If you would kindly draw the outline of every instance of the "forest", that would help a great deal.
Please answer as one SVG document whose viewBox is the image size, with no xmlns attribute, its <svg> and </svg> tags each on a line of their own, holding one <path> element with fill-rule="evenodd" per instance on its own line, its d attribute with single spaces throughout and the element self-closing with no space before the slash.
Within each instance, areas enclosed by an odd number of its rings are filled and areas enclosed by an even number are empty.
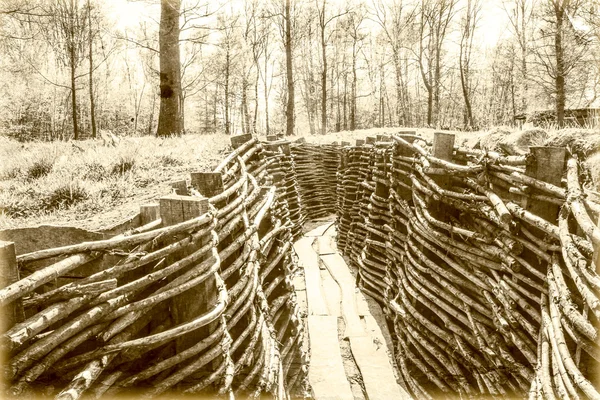
<svg viewBox="0 0 600 400">
<path fill-rule="evenodd" d="M 101 130 L 131 136 L 193 133 L 318 134 L 376 127 L 410 126 L 462 130 L 478 130 L 500 125 L 514 126 L 515 118 L 549 110 L 557 127 L 568 126 L 571 122 L 564 109 L 599 108 L 600 78 L 600 1 L 592 0 L 165 0 L 1 0 L 0 9 L 0 134 L 20 140 L 65 140 L 98 137 Z"/>
</svg>

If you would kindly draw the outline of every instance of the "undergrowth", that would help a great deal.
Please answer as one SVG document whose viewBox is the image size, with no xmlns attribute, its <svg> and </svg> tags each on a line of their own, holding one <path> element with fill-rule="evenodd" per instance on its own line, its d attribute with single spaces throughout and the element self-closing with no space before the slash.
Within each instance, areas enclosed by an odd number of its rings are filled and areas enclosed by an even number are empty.
<svg viewBox="0 0 600 400">
<path fill-rule="evenodd" d="M 183 137 L 161 139 L 153 137 L 123 138 L 117 147 L 107 147 L 94 140 L 78 141 L 76 147 L 69 143 L 62 142 L 44 143 L 40 142 L 20 143 L 0 136 L 0 228 L 46 223 L 65 223 L 98 215 L 103 212 L 113 211 L 123 204 L 133 202 L 140 204 L 170 193 L 169 182 L 190 177 L 189 173 L 195 171 L 207 171 L 221 159 L 223 150 L 229 147 L 229 137 L 225 135 L 187 135 Z"/>
</svg>

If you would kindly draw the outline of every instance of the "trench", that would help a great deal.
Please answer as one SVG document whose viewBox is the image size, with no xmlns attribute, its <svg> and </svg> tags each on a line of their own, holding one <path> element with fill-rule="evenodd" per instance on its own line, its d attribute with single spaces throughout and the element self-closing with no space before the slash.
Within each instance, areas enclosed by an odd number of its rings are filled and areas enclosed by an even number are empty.
<svg viewBox="0 0 600 400">
<path fill-rule="evenodd" d="M 63 399 L 125 395 L 155 397 L 180 395 L 350 398 L 525 397 L 528 393 L 540 397 L 598 397 L 598 276 L 594 268 L 600 233 L 595 224 L 600 206 L 583 186 L 585 173 L 565 148 L 532 148 L 527 155 L 508 155 L 454 146 L 454 135 L 436 132 L 433 142 L 407 131 L 357 141 L 318 145 L 280 140 L 262 143 L 247 135 L 232 138 L 233 151 L 210 173 L 192 173 L 189 180 L 140 214 L 138 226 L 111 239 L 19 252 L 19 243 L 2 244 L 3 273 L 10 278 L 0 293 L 6 324 L 2 337 L 8 394 L 19 397 L 33 394 Z M 326 220 L 332 229 L 311 237 L 306 226 Z M 320 349 L 337 349 L 338 357 L 324 357 Z M 338 290 L 340 298 L 331 305 L 331 295 Z"/>
</svg>

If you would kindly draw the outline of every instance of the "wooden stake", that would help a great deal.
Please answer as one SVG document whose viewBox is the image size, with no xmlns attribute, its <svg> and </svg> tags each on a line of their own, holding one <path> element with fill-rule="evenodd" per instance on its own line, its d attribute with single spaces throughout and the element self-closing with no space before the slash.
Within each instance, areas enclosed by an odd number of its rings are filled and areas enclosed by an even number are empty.
<svg viewBox="0 0 600 400">
<path fill-rule="evenodd" d="M 530 147 L 530 151 L 533 156 L 533 161 L 527 164 L 525 174 L 542 181 L 561 187 L 561 180 L 566 167 L 566 148 L 562 147 L 551 147 L 547 146 L 539 147 Z M 523 208 L 544 219 L 556 225 L 559 210 L 559 206 L 548 202 L 534 201 L 524 198 Z M 536 190 L 532 188 L 532 194 L 537 194 Z"/>
<path fill-rule="evenodd" d="M 211 278 L 173 298 L 171 310 L 175 325 L 190 321 L 207 311 L 215 302 L 217 298 L 217 291 L 215 279 Z M 172 225 L 202 215 L 208 211 L 208 199 L 196 196 L 182 196 L 174 194 L 160 198 L 160 215 L 164 225 Z M 189 333 L 176 340 L 176 351 L 180 352 L 192 346 L 211 333 L 208 326 Z M 178 259 L 191 253 L 207 244 L 203 241 L 196 244 L 184 254 L 176 254 Z M 181 270 L 180 274 L 185 273 L 188 269 Z"/>
<path fill-rule="evenodd" d="M 0 286 L 3 288 L 19 280 L 19 273 L 17 264 L 15 247 L 13 242 L 0 241 Z M 24 319 L 23 309 L 21 299 L 16 299 L 16 300 L 6 305 L 1 311 L 0 330 L 4 332 L 15 324 L 23 321 Z"/>
<path fill-rule="evenodd" d="M 140 206 L 140 226 L 142 226 L 156 220 L 160 218 L 159 203 L 150 203 L 148 204 L 144 204 Z"/>
<path fill-rule="evenodd" d="M 188 195 L 187 187 L 187 183 L 186 180 L 181 180 L 177 181 L 174 181 L 170 183 L 171 186 L 174 190 L 176 195 Z"/>
<path fill-rule="evenodd" d="M 205 172 L 196 172 L 191 174 L 191 186 L 200 192 L 204 196 L 208 198 L 212 197 L 224 191 L 222 177 L 221 173 Z"/>
<path fill-rule="evenodd" d="M 230 139 L 232 147 L 236 149 L 245 143 L 252 139 L 252 134 L 243 134 L 239 135 L 233 136 Z"/>
<path fill-rule="evenodd" d="M 450 133 L 442 132 L 435 132 L 434 135 L 432 149 L 432 155 L 437 158 L 447 161 L 452 161 L 455 139 L 455 135 Z M 451 208 L 445 206 L 442 202 L 438 202 L 432 209 L 434 217 L 443 221 L 447 221 L 449 216 L 445 213 Z M 436 183 L 443 189 L 451 189 L 451 175 L 447 174 L 442 176 L 438 175 L 433 178 Z"/>
</svg>

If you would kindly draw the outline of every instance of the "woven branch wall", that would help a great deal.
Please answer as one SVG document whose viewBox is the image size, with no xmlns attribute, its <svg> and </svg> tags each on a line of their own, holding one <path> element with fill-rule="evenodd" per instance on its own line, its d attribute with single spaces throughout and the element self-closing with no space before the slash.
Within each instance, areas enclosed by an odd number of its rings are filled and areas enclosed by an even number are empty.
<svg viewBox="0 0 600 400">
<path fill-rule="evenodd" d="M 9 394 L 21 397 L 37 394 L 53 396 L 59 399 L 76 399 L 86 394 L 97 397 L 131 393 L 171 397 L 173 393 L 270 394 L 277 398 L 305 390 L 307 357 L 301 350 L 303 330 L 291 278 L 296 267 L 292 254 L 292 240 L 300 234 L 302 221 L 297 184 L 290 155 L 283 152 L 280 146 L 264 145 L 252 139 L 243 143 L 211 173 L 192 174 L 191 185 L 161 199 L 159 219 L 112 239 L 44 250 L 18 256 L 20 279 L 0 290 L 0 303 L 7 311 L 1 345 L 6 355 L 5 378 Z"/>
<path fill-rule="evenodd" d="M 580 166 L 576 156 L 567 155 L 565 149 L 539 148 L 525 156 L 510 156 L 458 148 L 444 144 L 444 135 L 439 134 L 432 144 L 412 135 L 397 135 L 369 145 L 344 147 L 338 175 L 338 248 L 359 272 L 361 289 L 380 302 L 394 331 L 395 355 L 404 387 L 417 398 L 436 398 L 440 396 L 482 396 L 549 398 L 599 398 L 598 362 L 600 358 L 598 332 L 600 277 L 592 260 L 600 242 L 600 231 L 595 224 L 600 206 L 588 197 L 580 182 Z M 551 184 L 531 177 L 535 174 L 550 177 Z"/>
</svg>

